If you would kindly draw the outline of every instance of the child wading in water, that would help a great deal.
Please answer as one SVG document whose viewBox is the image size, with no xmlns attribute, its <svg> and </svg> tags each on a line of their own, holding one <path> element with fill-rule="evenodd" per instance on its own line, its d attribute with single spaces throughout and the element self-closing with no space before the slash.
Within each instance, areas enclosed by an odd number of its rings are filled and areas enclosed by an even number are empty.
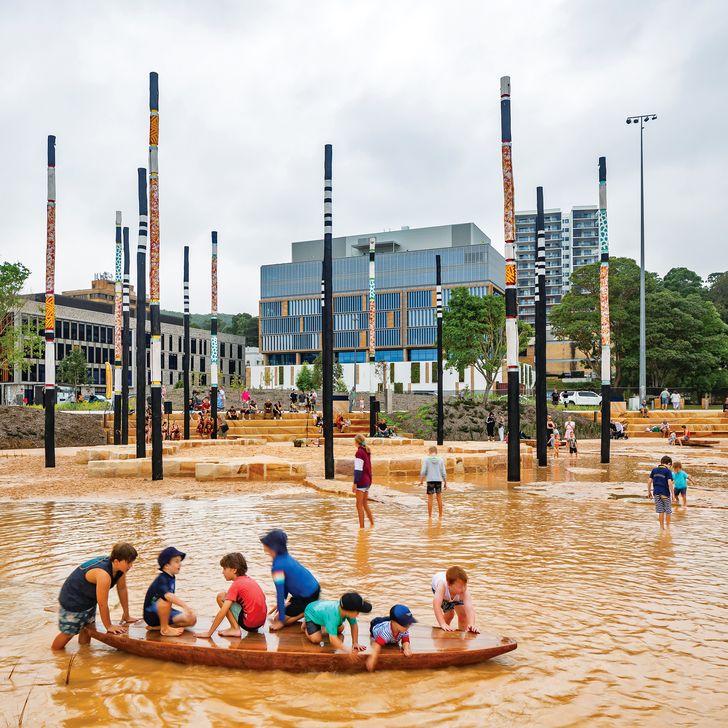
<svg viewBox="0 0 728 728">
<path fill-rule="evenodd" d="M 149 630 L 159 629 L 162 636 L 178 636 L 183 633 L 185 627 L 190 627 L 196 624 L 196 617 L 192 609 L 183 601 L 175 595 L 176 585 L 176 575 L 181 571 L 181 564 L 187 554 L 171 546 L 162 550 L 158 557 L 158 562 L 161 573 L 156 577 L 148 589 L 144 600 L 144 619 Z M 183 611 L 174 609 L 173 605 L 179 606 Z"/>
<path fill-rule="evenodd" d="M 433 506 L 433 496 L 436 496 L 437 500 L 439 516 L 442 517 L 443 513 L 442 488 L 447 489 L 446 476 L 446 469 L 443 459 L 437 455 L 437 447 L 432 445 L 429 449 L 429 456 L 423 459 L 420 474 L 420 487 L 425 480 L 427 483 L 427 500 L 428 516 L 431 517 Z"/>
<path fill-rule="evenodd" d="M 412 653 L 408 628 L 417 621 L 406 605 L 396 604 L 390 610 L 389 617 L 374 618 L 370 624 L 370 634 L 374 642 L 372 646 L 372 653 L 367 659 L 366 664 L 367 670 L 371 671 L 375 669 L 381 650 L 385 645 L 400 645 L 405 656 L 409 657 Z"/>
<path fill-rule="evenodd" d="M 655 509 L 659 518 L 660 528 L 663 529 L 670 526 L 671 514 L 672 512 L 671 501 L 675 499 L 673 481 L 673 474 L 670 468 L 673 460 L 668 456 L 663 456 L 659 466 L 653 469 L 650 474 L 648 482 L 648 498 L 652 498 L 654 492 Z"/>
<path fill-rule="evenodd" d="M 266 622 L 267 610 L 264 593 L 256 581 L 247 576 L 247 563 L 242 553 L 234 552 L 225 555 L 220 562 L 224 578 L 232 583 L 227 592 L 220 592 L 216 599 L 220 608 L 209 629 L 203 633 L 198 633 L 200 637 L 211 638 L 217 628 L 226 616 L 230 625 L 229 629 L 218 631 L 219 636 L 242 637 L 242 630 L 255 633 Z"/>
<path fill-rule="evenodd" d="M 472 632 L 479 633 L 475 625 L 475 615 L 468 586 L 468 577 L 465 571 L 459 567 L 450 567 L 444 572 L 436 573 L 432 579 L 433 607 L 435 618 L 440 628 L 446 631 L 455 631 L 450 625 L 456 613 L 458 617 L 458 628 Z"/>
<path fill-rule="evenodd" d="M 352 491 L 356 497 L 356 505 L 360 528 L 365 528 L 364 515 L 366 515 L 372 527 L 374 524 L 373 516 L 370 509 L 368 496 L 370 487 L 372 483 L 372 471 L 370 453 L 370 449 L 363 434 L 359 433 L 355 437 L 355 443 L 358 447 L 355 454 L 354 465 L 354 482 L 352 486 Z"/>
<path fill-rule="evenodd" d="M 687 506 L 687 493 L 688 481 L 694 482 L 693 478 L 682 469 L 681 461 L 674 461 L 673 466 L 674 500 L 675 504 L 679 504 L 679 499 L 681 495 L 683 499 L 683 506 Z"/>
<path fill-rule="evenodd" d="M 94 625 L 96 620 L 96 608 L 98 604 L 103 625 L 108 633 L 119 634 L 127 631 L 124 626 L 112 624 L 108 603 L 109 590 L 116 586 L 123 612 L 121 621 L 128 623 L 139 620 L 129 617 L 126 575 L 137 557 L 137 551 L 130 543 L 120 543 L 113 546 L 110 556 L 94 558 L 78 566 L 66 579 L 59 594 L 59 632 L 51 646 L 53 650 L 63 650 L 68 642 L 77 634 L 80 644 L 89 644 L 90 636 L 84 628 L 88 625 Z"/>
</svg>

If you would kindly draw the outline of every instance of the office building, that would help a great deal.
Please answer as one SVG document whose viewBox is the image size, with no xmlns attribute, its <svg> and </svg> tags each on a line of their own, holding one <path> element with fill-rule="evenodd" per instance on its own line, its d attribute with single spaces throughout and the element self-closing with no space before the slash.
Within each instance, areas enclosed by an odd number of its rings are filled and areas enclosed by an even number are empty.
<svg viewBox="0 0 728 728">
<path fill-rule="evenodd" d="M 573 207 L 569 213 L 564 213 L 559 209 L 545 209 L 546 285 L 547 318 L 551 308 L 560 302 L 564 294 L 570 290 L 572 272 L 583 264 L 599 262 L 598 227 L 598 206 L 580 206 Z M 531 211 L 516 212 L 516 250 L 518 274 L 518 305 L 519 317 L 533 325 L 535 321 L 535 268 L 536 246 L 536 211 Z"/>
<path fill-rule="evenodd" d="M 446 306 L 452 288 L 466 287 L 475 295 L 503 294 L 504 288 L 504 257 L 491 246 L 490 238 L 473 223 L 458 224 L 353 235 L 333 238 L 334 349 L 339 363 L 365 362 L 368 343 L 368 253 L 370 236 L 376 238 L 376 358 L 380 361 L 429 361 L 436 359 L 435 256 L 441 255 L 443 302 Z M 321 314 L 320 299 L 323 251 L 323 239 L 292 243 L 292 262 L 262 266 L 259 335 L 261 352 L 267 365 L 296 364 L 314 359 L 321 350 Z"/>
<path fill-rule="evenodd" d="M 102 392 L 106 384 L 106 362 L 114 363 L 114 306 L 97 297 L 106 290 L 103 286 L 97 285 L 86 291 L 70 292 L 77 295 L 67 296 L 65 292 L 55 297 L 56 326 L 55 331 L 56 366 L 76 347 L 82 351 L 88 363 L 88 388 Z M 32 360 L 28 372 L 16 367 L 14 371 L 0 371 L 1 401 L 7 403 L 22 403 L 24 396 L 29 403 L 40 401 L 45 377 L 44 359 Z M 162 367 L 162 384 L 172 388 L 182 377 L 183 353 L 183 321 L 181 315 L 161 313 Z M 219 380 L 221 385 L 229 384 L 234 376 L 245 382 L 245 337 L 220 332 L 219 337 Z M 204 387 L 209 384 L 210 358 L 210 332 L 202 329 L 191 328 L 191 355 L 190 368 L 193 384 Z M 23 307 L 14 313 L 14 325 L 33 323 L 43 336 L 45 294 L 26 295 Z M 136 323 L 132 306 L 131 329 L 130 377 L 129 381 L 131 394 L 135 391 Z M 147 362 L 147 379 L 150 383 L 149 353 L 150 337 L 150 322 L 147 318 L 146 332 Z M 64 383 L 57 379 L 59 386 Z M 93 290 L 94 298 L 89 297 Z"/>
</svg>

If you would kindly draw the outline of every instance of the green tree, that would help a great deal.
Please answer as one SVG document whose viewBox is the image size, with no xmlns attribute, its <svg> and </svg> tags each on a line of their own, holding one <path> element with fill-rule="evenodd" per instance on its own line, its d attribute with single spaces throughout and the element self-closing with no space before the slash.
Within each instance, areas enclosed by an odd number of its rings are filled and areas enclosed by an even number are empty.
<svg viewBox="0 0 728 728">
<path fill-rule="evenodd" d="M 311 385 L 308 389 L 320 390 L 322 386 L 323 374 L 322 357 L 319 353 L 312 363 L 311 374 Z M 342 366 L 339 362 L 335 362 L 333 368 L 333 389 L 337 392 L 347 392 L 348 390 L 345 383 Z"/>
<path fill-rule="evenodd" d="M 308 363 L 304 363 L 296 376 L 296 386 L 298 390 L 306 392 L 313 389 L 313 379 L 312 370 Z"/>
<path fill-rule="evenodd" d="M 615 372 L 613 383 L 616 387 L 635 383 L 639 365 L 639 303 L 640 269 L 633 259 L 616 257 L 610 259 L 609 276 L 609 293 L 612 359 Z M 556 338 L 573 341 L 578 349 L 584 354 L 586 364 L 598 377 L 601 372 L 600 360 L 601 352 L 599 283 L 599 263 L 578 267 L 571 276 L 572 289 L 563 298 L 561 302 L 550 310 L 548 319 Z M 647 294 L 656 291 L 661 284 L 655 274 L 647 272 L 645 284 Z"/>
<path fill-rule="evenodd" d="M 471 295 L 465 287 L 452 290 L 448 307 L 443 315 L 443 347 L 446 359 L 446 367 L 462 372 L 467 366 L 473 366 L 484 378 L 487 385 L 483 396 L 487 399 L 506 355 L 505 312 L 505 302 L 502 296 L 492 296 L 480 297 Z M 519 350 L 525 349 L 533 332 L 532 327 L 523 321 L 519 321 Z"/>
<path fill-rule="evenodd" d="M 21 263 L 2 262 L 0 266 L 0 369 L 11 370 L 17 366 L 27 372 L 33 364 L 32 360 L 43 357 L 43 339 L 38 332 L 38 324 L 32 319 L 19 326 L 15 325 L 14 313 L 23 306 L 24 300 L 20 293 L 31 271 Z"/>
<path fill-rule="evenodd" d="M 728 271 L 723 272 L 711 273 L 707 279 L 708 288 L 707 292 L 707 296 L 713 303 L 724 321 L 728 324 Z"/>
<path fill-rule="evenodd" d="M 663 279 L 664 287 L 682 296 L 693 295 L 704 295 L 705 291 L 702 279 L 698 274 L 684 267 L 677 267 L 669 270 Z"/>
<path fill-rule="evenodd" d="M 320 390 L 322 386 L 322 378 L 323 374 L 322 365 L 322 357 L 319 353 L 314 360 L 312 364 L 312 389 L 316 390 Z"/>
<path fill-rule="evenodd" d="M 89 375 L 87 367 L 87 360 L 80 348 L 75 348 L 58 364 L 57 375 L 59 383 L 66 384 L 77 388 L 89 382 Z"/>
<path fill-rule="evenodd" d="M 258 317 L 247 313 L 240 313 L 232 316 L 232 320 L 230 325 L 226 327 L 225 332 L 245 337 L 247 346 L 258 346 Z"/>
</svg>

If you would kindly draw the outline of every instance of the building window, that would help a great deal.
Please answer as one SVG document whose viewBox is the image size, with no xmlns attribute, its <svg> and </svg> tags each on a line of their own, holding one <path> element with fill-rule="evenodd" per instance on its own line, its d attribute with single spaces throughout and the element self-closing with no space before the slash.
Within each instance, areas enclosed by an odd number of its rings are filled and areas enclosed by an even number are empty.
<svg viewBox="0 0 728 728">
<path fill-rule="evenodd" d="M 169 353 L 168 358 L 168 368 L 171 370 L 178 370 L 178 355 Z"/>
</svg>

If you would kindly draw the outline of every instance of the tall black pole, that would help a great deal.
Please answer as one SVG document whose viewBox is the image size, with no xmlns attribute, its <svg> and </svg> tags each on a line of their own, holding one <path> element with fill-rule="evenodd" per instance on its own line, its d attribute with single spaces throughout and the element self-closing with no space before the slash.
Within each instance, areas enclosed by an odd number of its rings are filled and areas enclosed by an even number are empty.
<svg viewBox="0 0 728 728">
<path fill-rule="evenodd" d="M 504 199 L 505 281 L 506 332 L 508 385 L 508 440 L 507 479 L 512 482 L 520 481 L 520 444 L 519 379 L 517 309 L 517 271 L 515 257 L 515 224 L 514 191 L 512 160 L 511 114 L 510 99 L 510 77 L 505 76 L 501 78 L 502 169 L 503 177 Z"/>
<path fill-rule="evenodd" d="M 190 436 L 190 411 L 189 407 L 190 393 L 190 322 L 189 295 L 189 246 L 184 246 L 183 285 L 183 328 L 183 395 L 184 399 L 183 430 L 183 436 L 184 440 L 189 440 Z"/>
<path fill-rule="evenodd" d="M 322 341 L 323 393 L 324 462 L 326 479 L 334 479 L 333 399 L 334 334 L 332 276 L 332 145 L 328 144 L 325 147 L 324 178 L 324 253 L 322 269 Z"/>
<path fill-rule="evenodd" d="M 123 295 L 122 272 L 123 264 L 122 241 L 122 211 L 116 211 L 115 228 L 115 285 L 114 308 L 114 383 L 113 410 L 113 437 L 115 446 L 121 444 L 122 395 L 121 391 L 122 363 L 123 354 L 122 350 L 123 328 Z"/>
<path fill-rule="evenodd" d="M 211 351 L 210 362 L 211 384 L 211 408 L 212 424 L 211 439 L 217 439 L 218 433 L 217 421 L 218 413 L 218 332 L 217 309 L 217 253 L 218 243 L 216 230 L 211 232 L 212 241 L 211 272 Z"/>
<path fill-rule="evenodd" d="M 130 349 L 131 345 L 130 312 L 130 293 L 129 289 L 130 281 L 130 260 L 129 227 L 123 227 L 122 231 L 124 260 L 123 265 L 122 313 L 123 330 L 122 335 L 122 418 L 121 441 L 123 445 L 128 445 L 129 386 Z"/>
<path fill-rule="evenodd" d="M 599 157 L 599 226 L 600 258 L 600 318 L 601 340 L 601 379 L 602 383 L 601 392 L 602 396 L 601 413 L 601 463 L 610 463 L 611 413 L 611 342 L 608 280 L 609 274 L 609 249 L 607 215 L 606 157 Z"/>
<path fill-rule="evenodd" d="M 436 255 L 436 304 L 437 326 L 437 408 L 437 444 L 442 446 L 444 438 L 443 383 L 443 331 L 442 306 L 441 255 Z"/>
<path fill-rule="evenodd" d="M 150 334 L 151 394 L 152 416 L 151 428 L 152 440 L 152 480 L 163 479 L 162 444 L 161 422 L 162 418 L 162 399 L 161 388 L 162 384 L 161 349 L 160 294 L 159 275 L 160 253 L 159 212 L 158 136 L 159 132 L 159 107 L 158 74 L 152 71 L 149 75 L 149 106 L 150 116 L 149 139 L 149 238 L 150 264 L 149 268 L 150 280 Z"/>
<path fill-rule="evenodd" d="M 545 270 L 545 230 L 543 188 L 537 186 L 536 241 L 535 272 L 535 354 L 536 438 L 537 460 L 539 466 L 547 466 L 547 432 L 546 428 L 547 416 L 546 355 L 546 293 Z"/>
<path fill-rule="evenodd" d="M 56 223 L 55 136 L 49 135 L 47 139 L 47 226 L 46 271 L 45 322 L 45 378 L 44 397 L 45 419 L 44 439 L 45 467 L 55 467 L 55 407 L 56 403 L 55 326 L 55 298 L 54 289 L 55 281 Z"/>
<path fill-rule="evenodd" d="M 146 261 L 148 217 L 146 186 L 146 169 L 138 168 L 138 194 L 139 222 L 137 256 L 137 290 L 136 315 L 136 452 L 137 459 L 146 457 L 145 429 L 146 401 L 146 380 L 147 376 L 146 359 Z"/>
</svg>

